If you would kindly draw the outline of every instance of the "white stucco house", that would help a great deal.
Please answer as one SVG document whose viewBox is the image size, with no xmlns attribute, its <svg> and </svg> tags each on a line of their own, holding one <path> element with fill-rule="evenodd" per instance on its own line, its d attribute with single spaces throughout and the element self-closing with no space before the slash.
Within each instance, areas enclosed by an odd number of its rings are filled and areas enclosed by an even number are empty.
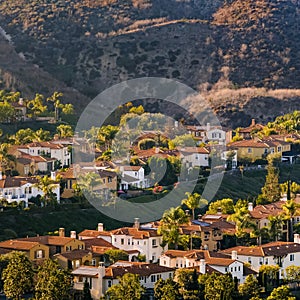
<svg viewBox="0 0 300 300">
<path fill-rule="evenodd" d="M 70 166 L 71 162 L 71 154 L 68 150 L 68 146 L 67 145 L 57 144 L 50 141 L 51 142 L 35 142 L 25 145 L 20 146 L 19 145 L 18 150 L 24 153 L 28 154 L 32 156 L 46 156 L 50 158 L 54 158 L 58 161 L 61 162 L 62 166 Z"/>
<path fill-rule="evenodd" d="M 196 268 L 200 274 L 206 274 L 209 268 L 210 272 L 222 273 L 221 274 L 231 273 L 233 277 L 237 278 L 238 283 L 243 283 L 247 275 L 252 274 L 256 274 L 256 272 L 249 269 L 250 268 L 245 267 L 243 262 L 238 260 L 234 257 L 230 258 L 225 255 L 222 255 L 213 251 L 203 250 L 191 250 L 187 251 L 175 250 L 169 250 L 161 255 L 159 264 L 163 266 L 171 267 L 176 268 Z"/>
<path fill-rule="evenodd" d="M 208 148 L 202 147 L 185 147 L 179 149 L 181 156 L 182 161 L 186 166 L 187 168 L 192 167 L 209 167 L 209 156 L 210 152 Z"/>
<path fill-rule="evenodd" d="M 140 188 L 146 188 L 150 187 L 150 184 L 149 179 L 145 178 L 144 169 L 143 167 L 139 166 L 122 166 L 120 167 L 121 179 L 121 189 L 124 190 L 128 190 L 131 185 L 131 187 Z"/>
<path fill-rule="evenodd" d="M 161 246 L 162 240 L 162 236 L 158 235 L 157 228 L 152 228 L 143 226 L 139 224 L 138 218 L 136 218 L 135 222 L 133 227 L 124 227 L 110 231 L 103 230 L 103 224 L 101 223 L 98 224 L 98 230 L 85 230 L 79 234 L 79 239 L 101 238 L 112 244 L 113 247 L 127 251 L 138 251 L 142 255 L 146 255 L 146 262 L 156 263 L 159 259 L 163 252 L 167 250 L 167 246 L 163 247 Z"/>
<path fill-rule="evenodd" d="M 36 185 L 37 179 L 33 177 L 16 177 L 2 176 L 0 171 L 0 197 L 6 199 L 8 203 L 16 202 L 19 203 L 24 201 L 26 207 L 28 206 L 28 202 L 32 197 L 36 197 L 39 195 L 43 196 L 43 191 L 39 189 Z M 60 200 L 60 185 L 57 183 L 53 183 L 52 191 L 56 194 L 56 198 L 59 204 Z"/>
<path fill-rule="evenodd" d="M 102 264 L 98 267 L 86 266 L 82 266 L 72 272 L 74 284 L 73 288 L 79 290 L 83 290 L 84 283 L 86 280 L 89 284 L 91 293 L 93 299 L 99 299 L 111 286 L 120 283 L 118 278 L 128 273 L 135 274 L 139 275 L 141 285 L 147 289 L 153 289 L 156 283 L 160 278 L 164 279 L 173 278 L 175 269 L 171 268 L 160 266 L 156 264 L 152 264 L 140 262 L 134 262 L 120 261 L 106 268 Z"/>
<path fill-rule="evenodd" d="M 278 265 L 280 268 L 280 279 L 284 278 L 286 268 L 291 265 L 300 266 L 300 242 L 299 235 L 295 234 L 295 242 L 273 242 L 269 243 L 259 246 L 253 246 L 249 247 L 243 246 L 239 246 L 227 249 L 222 252 L 232 257 L 236 257 L 240 261 L 245 263 L 249 263 L 254 271 L 258 272 L 262 265 Z"/>
</svg>

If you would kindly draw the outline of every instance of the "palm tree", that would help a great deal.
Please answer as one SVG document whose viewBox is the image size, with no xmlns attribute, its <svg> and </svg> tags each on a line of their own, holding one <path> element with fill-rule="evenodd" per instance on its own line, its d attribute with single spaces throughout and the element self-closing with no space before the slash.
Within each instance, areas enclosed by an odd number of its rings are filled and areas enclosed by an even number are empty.
<svg viewBox="0 0 300 300">
<path fill-rule="evenodd" d="M 70 125 L 66 125 L 62 124 L 60 125 L 56 128 L 57 134 L 58 132 L 59 137 L 63 138 L 68 137 L 72 137 L 74 133 L 72 127 Z"/>
<path fill-rule="evenodd" d="M 46 111 L 47 111 L 47 107 L 48 106 L 44 105 L 44 96 L 40 94 L 36 94 L 35 98 L 27 103 L 27 107 L 32 111 L 32 115 L 33 119 L 36 119 L 38 115 Z"/>
<path fill-rule="evenodd" d="M 47 98 L 47 101 L 49 101 L 53 103 L 54 109 L 54 117 L 56 123 L 59 119 L 59 109 L 63 108 L 64 106 L 61 102 L 60 98 L 64 95 L 63 94 L 59 92 L 54 92 L 51 96 Z"/>
<path fill-rule="evenodd" d="M 297 215 L 298 215 L 300 204 L 296 203 L 294 200 L 290 199 L 291 200 L 287 200 L 285 204 L 282 206 L 283 212 L 283 216 L 286 221 L 287 219 L 288 225 L 288 238 L 287 236 L 288 241 L 293 241 L 293 217 Z"/>
<path fill-rule="evenodd" d="M 183 204 L 186 205 L 191 211 L 192 209 L 192 215 L 193 221 L 195 218 L 195 209 L 197 208 L 206 206 L 208 203 L 208 201 L 202 198 L 200 194 L 196 193 L 190 194 L 192 193 L 187 192 L 186 194 L 187 198 L 182 200 L 182 206 Z"/>
<path fill-rule="evenodd" d="M 281 234 L 282 226 L 284 223 L 284 218 L 283 216 L 279 214 L 280 215 L 272 216 L 273 215 L 268 216 L 268 218 L 269 222 L 268 227 L 270 234 L 271 239 L 278 241 L 279 235 Z"/>
<path fill-rule="evenodd" d="M 162 218 L 160 222 L 160 225 L 157 232 L 163 236 L 163 242 L 169 245 L 170 246 L 174 246 L 175 249 L 178 249 L 178 246 L 181 245 L 185 247 L 187 246 L 189 240 L 189 236 L 185 235 L 182 235 L 180 231 L 180 225 L 186 224 L 188 221 L 188 217 L 185 213 L 180 207 L 175 207 L 177 208 L 171 208 L 164 213 Z"/>
<path fill-rule="evenodd" d="M 56 202 L 56 198 L 54 193 L 53 190 L 56 186 L 56 182 L 53 180 L 47 175 L 42 177 L 40 176 L 38 176 L 36 177 L 38 181 L 35 185 L 37 188 L 43 192 L 42 200 L 44 201 L 44 205 L 53 204 Z"/>
<path fill-rule="evenodd" d="M 109 150 L 111 147 L 112 142 L 119 130 L 120 129 L 116 126 L 108 125 L 106 126 L 102 126 L 100 129 L 98 136 L 99 140 L 103 142 L 106 150 Z"/>
</svg>

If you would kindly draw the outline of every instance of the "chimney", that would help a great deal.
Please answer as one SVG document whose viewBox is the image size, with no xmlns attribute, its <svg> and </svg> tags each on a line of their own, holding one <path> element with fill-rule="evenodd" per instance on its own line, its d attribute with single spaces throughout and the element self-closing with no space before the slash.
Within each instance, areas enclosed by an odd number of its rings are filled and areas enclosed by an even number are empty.
<svg viewBox="0 0 300 300">
<path fill-rule="evenodd" d="M 65 237 L 65 228 L 59 228 L 59 236 L 61 237 Z"/>
<path fill-rule="evenodd" d="M 233 260 L 237 260 L 237 251 L 233 250 L 231 254 L 231 259 Z"/>
<path fill-rule="evenodd" d="M 253 211 L 253 204 L 254 203 L 250 202 L 248 204 L 248 211 Z"/>
<path fill-rule="evenodd" d="M 2 172 L 1 170 L 0 172 L 0 180 L 2 180 L 3 179 Z"/>
<path fill-rule="evenodd" d="M 190 214 L 190 212 L 187 208 L 185 211 L 186 216 L 189 216 Z"/>
<path fill-rule="evenodd" d="M 158 154 L 160 151 L 159 147 L 155 147 L 155 154 Z"/>
<path fill-rule="evenodd" d="M 252 118 L 251 122 L 251 126 L 255 126 L 256 123 L 254 118 Z"/>
<path fill-rule="evenodd" d="M 104 230 L 104 228 L 103 223 L 98 223 L 98 230 L 99 232 L 103 232 Z"/>
<path fill-rule="evenodd" d="M 139 229 L 140 225 L 139 218 L 135 218 L 134 221 L 135 219 L 134 224 L 134 228 L 135 228 Z"/>
<path fill-rule="evenodd" d="M 295 243 L 299 244 L 300 242 L 299 234 L 294 234 L 294 243 Z"/>
<path fill-rule="evenodd" d="M 76 236 L 76 231 L 71 231 L 70 233 L 70 237 L 76 239 L 77 235 Z"/>
<path fill-rule="evenodd" d="M 200 262 L 199 272 L 202 274 L 205 274 L 206 272 L 206 264 L 204 259 L 201 259 Z"/>
<path fill-rule="evenodd" d="M 56 180 L 56 172 L 52 171 L 51 174 L 50 179 L 54 181 Z"/>
<path fill-rule="evenodd" d="M 206 125 L 207 129 L 207 131 L 210 131 L 211 128 L 210 123 L 207 123 L 207 127 Z"/>
<path fill-rule="evenodd" d="M 220 215 L 222 214 L 222 209 L 223 208 L 219 207 L 217 209 L 217 214 Z"/>
</svg>

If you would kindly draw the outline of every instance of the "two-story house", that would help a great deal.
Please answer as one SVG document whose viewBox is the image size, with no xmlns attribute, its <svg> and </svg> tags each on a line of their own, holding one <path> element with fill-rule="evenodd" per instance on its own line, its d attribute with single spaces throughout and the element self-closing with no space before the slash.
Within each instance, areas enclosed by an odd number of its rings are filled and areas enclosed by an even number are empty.
<svg viewBox="0 0 300 300">
<path fill-rule="evenodd" d="M 209 157 L 210 151 L 208 148 L 202 147 L 185 147 L 179 149 L 182 159 L 183 164 L 185 164 L 187 168 L 200 167 L 209 167 Z"/>
<path fill-rule="evenodd" d="M 300 266 L 300 252 L 299 235 L 295 235 L 295 242 L 273 242 L 261 245 L 262 246 L 238 246 L 221 251 L 231 257 L 236 257 L 240 261 L 250 264 L 252 269 L 257 273 L 262 265 L 278 265 L 280 268 L 280 279 L 283 279 L 285 274 L 284 271 L 287 267 L 293 265 Z"/>
<path fill-rule="evenodd" d="M 54 143 L 52 142 L 34 142 L 29 144 L 20 146 L 19 145 L 18 150 L 26 154 L 28 154 L 32 156 L 43 156 L 56 159 L 57 161 L 61 163 L 61 165 L 66 167 L 71 165 L 71 154 L 68 149 L 68 146 Z"/>
<path fill-rule="evenodd" d="M 33 177 L 20 177 L 18 176 L 14 177 L 6 176 L 2 176 L 2 174 L 0 171 L 0 196 L 8 201 L 9 204 L 15 201 L 19 203 L 23 201 L 26 207 L 28 206 L 28 202 L 32 197 L 36 197 L 39 195 L 43 196 L 43 191 L 38 188 L 36 184 L 39 183 L 37 179 Z M 60 188 L 59 184 L 53 183 L 52 190 L 55 195 L 56 193 L 56 200 L 60 203 Z"/>
<path fill-rule="evenodd" d="M 8 250 L 6 251 L 8 252 L 15 251 L 19 251 L 24 252 L 29 259 L 33 262 L 37 262 L 49 258 L 49 247 L 39 242 L 34 241 L 14 240 L 8 240 L 6 241 L 0 242 L 0 249 Z"/>
<path fill-rule="evenodd" d="M 128 190 L 131 185 L 131 187 L 142 188 L 146 188 L 150 186 L 150 182 L 149 181 L 145 176 L 144 172 L 144 168 L 140 166 L 122 166 L 120 167 L 121 179 L 121 189 L 124 190 Z"/>
<path fill-rule="evenodd" d="M 119 283 L 119 278 L 128 273 L 135 274 L 139 275 L 141 285 L 145 287 L 147 291 L 148 289 L 153 291 L 155 284 L 160 278 L 164 280 L 169 278 L 173 278 L 174 274 L 174 269 L 154 264 L 135 262 L 120 261 L 106 268 L 105 268 L 103 264 L 99 265 L 99 267 L 90 267 L 84 266 L 80 267 L 72 272 L 74 279 L 74 289 L 83 290 L 84 282 L 88 282 L 90 288 L 91 294 L 93 299 L 99 299 L 111 286 Z"/>
</svg>

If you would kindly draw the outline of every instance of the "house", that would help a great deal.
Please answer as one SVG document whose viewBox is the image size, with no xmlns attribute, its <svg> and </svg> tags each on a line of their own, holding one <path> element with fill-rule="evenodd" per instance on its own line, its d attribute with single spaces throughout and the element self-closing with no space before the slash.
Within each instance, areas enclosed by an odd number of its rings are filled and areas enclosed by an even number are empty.
<svg viewBox="0 0 300 300">
<path fill-rule="evenodd" d="M 54 170 L 56 165 L 57 160 L 54 158 L 47 157 L 43 156 L 34 156 L 17 151 L 15 154 L 16 160 L 16 164 L 15 168 L 18 172 L 20 176 L 24 176 L 33 175 L 41 173 L 48 173 Z"/>
<path fill-rule="evenodd" d="M 119 261 L 113 265 L 107 268 L 105 268 L 103 264 L 100 264 L 99 267 L 93 267 L 83 266 L 71 272 L 74 277 L 74 289 L 83 290 L 84 283 L 85 281 L 89 283 L 91 294 L 93 299 L 99 299 L 111 286 L 120 283 L 118 278 L 128 273 L 135 274 L 139 275 L 140 279 L 140 283 L 147 289 L 149 289 L 153 291 L 156 281 L 162 278 L 162 279 L 173 278 L 174 273 L 174 269 L 162 266 L 155 264 L 132 262 Z"/>
<path fill-rule="evenodd" d="M 253 162 L 258 159 L 264 159 L 268 154 L 279 153 L 282 155 L 283 152 L 290 151 L 290 146 L 291 148 L 291 144 L 283 141 L 273 140 L 261 140 L 247 139 L 249 140 L 244 140 L 233 142 L 228 144 L 228 149 L 237 151 L 237 160 L 239 161 L 243 159 L 247 158 Z"/>
<path fill-rule="evenodd" d="M 186 125 L 186 129 L 190 135 L 191 134 L 193 138 L 194 139 L 199 143 L 205 143 L 209 142 L 216 143 L 222 145 L 224 145 L 230 141 L 232 137 L 232 131 L 228 129 L 229 130 L 225 130 L 220 126 L 211 125 L 210 123 L 207 123 L 206 126 Z"/>
<path fill-rule="evenodd" d="M 26 145 L 22 145 L 18 147 L 18 150 L 26 154 L 28 154 L 32 156 L 43 156 L 51 158 L 55 158 L 57 161 L 61 163 L 61 165 L 65 167 L 70 166 L 71 162 L 71 154 L 69 151 L 68 146 L 54 143 L 50 141 L 51 142 L 34 142 Z"/>
<path fill-rule="evenodd" d="M 24 102 L 23 98 L 20 98 L 18 102 L 14 102 L 10 103 L 13 108 L 14 108 L 15 112 L 15 117 L 17 121 L 21 121 L 22 122 L 28 119 L 27 116 L 27 107 L 25 103 Z"/>
<path fill-rule="evenodd" d="M 145 177 L 144 172 L 144 168 L 140 166 L 122 166 L 120 167 L 121 177 L 121 189 L 123 190 L 127 190 L 131 187 L 140 188 L 146 188 L 150 187 L 150 183 L 148 179 L 146 178 Z"/>
<path fill-rule="evenodd" d="M 78 290 L 83 290 L 85 281 L 89 284 L 90 291 L 91 293 L 92 299 L 97 300 L 104 295 L 103 284 L 103 279 L 105 275 L 105 269 L 104 264 L 100 264 L 98 267 L 88 266 L 82 266 L 72 271 L 73 279 L 73 289 Z"/>
<path fill-rule="evenodd" d="M 300 266 L 300 244 L 299 235 L 295 234 L 294 238 L 294 242 L 273 242 L 261 245 L 262 246 L 239 246 L 227 249 L 222 251 L 222 252 L 243 262 L 251 265 L 251 269 L 258 272 L 262 265 L 278 265 L 280 268 L 280 273 L 279 275 L 280 279 L 283 279 L 285 274 L 284 273 L 285 268 L 292 265 Z"/>
<path fill-rule="evenodd" d="M 243 138 L 244 139 L 251 139 L 253 134 L 263 129 L 265 127 L 261 124 L 257 124 L 254 118 L 253 120 L 252 118 L 250 126 L 243 128 L 239 128 L 238 131 L 239 136 Z"/>
<path fill-rule="evenodd" d="M 49 257 L 49 247 L 39 242 L 28 241 L 20 240 L 9 240 L 1 242 L 0 243 L 0 250 L 5 250 L 8 252 L 15 251 L 19 251 L 24 252 L 29 259 L 33 262 L 38 262 L 42 260 L 50 258 Z"/>
<path fill-rule="evenodd" d="M 39 195 L 43 196 L 43 191 L 39 189 L 36 185 L 39 181 L 33 177 L 20 177 L 18 176 L 14 177 L 6 176 L 2 176 L 2 174 L 0 171 L 0 196 L 8 201 L 8 203 L 16 202 L 19 203 L 23 201 L 26 207 L 28 206 L 28 202 L 32 197 L 36 197 Z M 56 200 L 60 203 L 60 188 L 59 184 L 54 183 L 52 189 L 53 193 L 56 194 Z"/>
<path fill-rule="evenodd" d="M 187 251 L 177 250 L 167 250 L 160 258 L 160 265 L 177 268 L 196 268 L 200 274 L 204 274 L 214 272 L 222 274 L 231 273 L 233 277 L 236 277 L 239 283 L 243 283 L 247 275 L 255 272 L 246 267 L 242 262 L 237 260 L 236 258 L 234 259 L 229 258 L 224 254 L 217 252 L 205 250 L 191 250 Z"/>
<path fill-rule="evenodd" d="M 53 256 L 57 261 L 63 268 L 73 270 L 71 269 L 76 269 L 81 266 L 84 265 L 96 265 L 96 260 L 97 259 L 93 258 L 93 254 L 91 251 L 87 250 L 80 249 L 76 249 L 74 250 L 62 253 L 58 253 Z"/>
<path fill-rule="evenodd" d="M 194 236 L 198 236 L 201 240 L 201 247 L 206 250 L 211 250 L 209 251 L 218 250 L 220 247 L 220 243 L 223 238 L 223 234 L 221 230 L 213 224 L 211 224 L 196 220 L 194 220 L 189 224 L 181 225 L 180 228 L 180 232 L 185 235 Z"/>
<path fill-rule="evenodd" d="M 249 214 L 251 217 L 255 222 L 258 227 L 258 229 L 261 229 L 265 227 L 268 227 L 269 223 L 269 216 L 277 216 L 283 213 L 283 211 L 282 206 L 287 202 L 285 201 L 279 201 L 268 204 L 262 205 L 258 205 L 254 207 L 253 208 L 253 203 L 250 202 L 248 205 Z M 282 239 L 286 241 L 288 240 L 288 221 L 284 221 L 286 222 L 282 225 L 281 232 Z"/>
<path fill-rule="evenodd" d="M 180 151 L 182 158 L 182 163 L 186 165 L 187 168 L 200 167 L 209 167 L 209 156 L 210 152 L 208 148 L 202 147 L 186 147 L 178 149 Z"/>
<path fill-rule="evenodd" d="M 70 252 L 74 250 L 84 250 L 85 248 L 85 243 L 82 241 L 77 239 L 76 236 L 76 232 L 74 231 L 71 232 L 71 237 L 66 237 L 65 234 L 65 229 L 63 228 L 59 228 L 59 236 L 41 236 L 22 238 L 18 238 L 18 240 L 25 241 L 38 242 L 45 245 L 49 247 L 50 251 L 50 257 L 58 253 L 63 253 Z"/>
<path fill-rule="evenodd" d="M 124 227 L 110 231 L 104 231 L 102 222 L 98 224 L 98 230 L 85 230 L 79 233 L 79 238 L 83 241 L 88 240 L 86 239 L 101 238 L 110 243 L 113 247 L 124 250 L 130 254 L 132 260 L 136 259 L 135 255 L 141 254 L 146 256 L 146 262 L 157 262 L 159 257 L 164 250 L 161 245 L 162 241 L 162 237 L 157 233 L 157 227 L 152 228 L 147 226 L 140 225 L 137 217 L 135 220 L 134 227 Z"/>
<path fill-rule="evenodd" d="M 134 262 L 120 261 L 112 265 L 105 270 L 105 276 L 103 282 L 104 286 L 103 290 L 106 291 L 111 286 L 119 283 L 118 277 L 121 277 L 127 273 L 135 274 L 139 275 L 141 285 L 148 289 L 154 289 L 155 284 L 160 278 L 164 280 L 169 278 L 173 278 L 175 269 L 155 264 L 140 262 Z"/>
</svg>

